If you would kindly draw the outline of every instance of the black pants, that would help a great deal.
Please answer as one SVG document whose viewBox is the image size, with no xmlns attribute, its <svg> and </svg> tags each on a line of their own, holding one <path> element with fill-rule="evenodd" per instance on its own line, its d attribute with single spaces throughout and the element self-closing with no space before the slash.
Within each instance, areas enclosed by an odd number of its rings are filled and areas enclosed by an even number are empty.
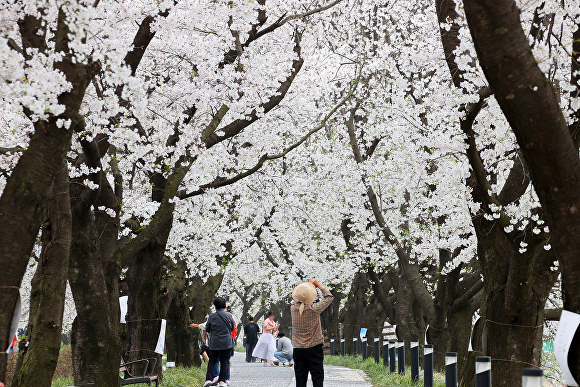
<svg viewBox="0 0 580 387">
<path fill-rule="evenodd" d="M 313 387 L 322 387 L 324 378 L 323 361 L 324 356 L 322 344 L 309 348 L 294 348 L 294 366 L 296 382 L 296 387 L 306 387 L 307 385 L 308 374 L 310 371 Z"/>
<path fill-rule="evenodd" d="M 214 367 L 218 360 L 219 359 L 220 364 L 219 381 L 227 381 L 227 363 L 230 357 L 231 351 L 231 347 L 230 349 L 220 350 L 214 350 L 210 349 L 208 353 L 209 361 L 206 374 L 206 380 L 213 380 L 214 377 L 213 374 Z"/>
<path fill-rule="evenodd" d="M 253 351 L 257 343 L 258 342 L 253 342 L 255 343 L 246 343 L 246 362 L 255 362 L 256 360 L 256 358 L 252 356 Z"/>
</svg>

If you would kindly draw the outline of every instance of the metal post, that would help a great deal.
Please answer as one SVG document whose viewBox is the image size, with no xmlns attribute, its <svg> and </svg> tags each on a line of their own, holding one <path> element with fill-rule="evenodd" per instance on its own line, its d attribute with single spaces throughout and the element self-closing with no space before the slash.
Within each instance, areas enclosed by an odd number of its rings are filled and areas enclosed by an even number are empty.
<svg viewBox="0 0 580 387">
<path fill-rule="evenodd" d="M 355 337 L 353 339 L 353 352 L 352 350 L 353 357 L 355 357 L 357 356 L 358 346 L 358 339 L 359 338 Z"/>
<path fill-rule="evenodd" d="M 445 357 L 445 362 L 446 366 L 445 375 L 446 387 L 457 387 L 457 352 L 446 352 Z"/>
<path fill-rule="evenodd" d="M 380 352 L 379 339 L 380 338 L 376 337 L 374 339 L 374 355 L 375 363 L 378 364 L 379 364 L 380 360 Z"/>
<path fill-rule="evenodd" d="M 396 370 L 396 341 L 392 339 L 389 343 L 390 364 L 390 372 L 395 374 Z"/>
<path fill-rule="evenodd" d="M 476 358 L 475 368 L 476 378 L 476 387 L 491 387 L 491 357 L 487 356 L 480 356 Z"/>
<path fill-rule="evenodd" d="M 413 339 L 415 340 L 411 340 L 410 346 L 411 356 L 411 377 L 412 381 L 417 382 L 419 379 L 419 340 L 417 339 Z"/>
<path fill-rule="evenodd" d="M 333 356 L 334 356 L 335 352 L 335 339 L 330 339 L 330 355 Z"/>
<path fill-rule="evenodd" d="M 388 366 L 389 348 L 388 340 L 384 340 L 383 343 L 383 364 L 386 368 Z"/>
<path fill-rule="evenodd" d="M 362 338 L 361 342 L 362 348 L 362 353 L 363 361 L 367 359 L 367 350 L 368 352 L 367 344 L 367 340 L 366 338 Z"/>
<path fill-rule="evenodd" d="M 398 373 L 402 375 L 406 374 L 405 373 L 405 345 L 404 340 L 398 340 L 398 345 L 397 343 L 398 349 Z"/>
<path fill-rule="evenodd" d="M 340 354 L 341 356 L 345 356 L 345 339 L 343 338 L 341 338 L 340 347 Z"/>
<path fill-rule="evenodd" d="M 543 374 L 543 370 L 534 368 L 527 368 L 522 370 L 522 387 L 544 387 Z"/>
<path fill-rule="evenodd" d="M 427 344 L 424 347 L 424 387 L 433 387 L 433 345 Z"/>
</svg>

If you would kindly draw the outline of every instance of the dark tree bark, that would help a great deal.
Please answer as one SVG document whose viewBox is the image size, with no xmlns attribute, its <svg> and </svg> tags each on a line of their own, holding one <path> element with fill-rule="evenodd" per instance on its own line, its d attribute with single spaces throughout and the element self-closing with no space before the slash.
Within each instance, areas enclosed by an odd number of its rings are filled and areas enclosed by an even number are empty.
<svg viewBox="0 0 580 387">
<path fill-rule="evenodd" d="M 338 288 L 334 288 L 330 290 L 334 297 L 332 303 L 328 307 L 321 315 L 321 325 L 324 333 L 325 331 L 327 339 L 334 339 L 337 344 L 334 349 L 339 349 L 338 343 L 340 342 L 340 331 L 339 327 L 340 317 L 340 305 L 345 296 L 344 294 L 340 292 Z"/>
<path fill-rule="evenodd" d="M 459 123 L 466 136 L 467 156 L 472 169 L 467 184 L 472 187 L 473 200 L 482 204 L 482 212 L 472 218 L 478 239 L 478 258 L 481 264 L 485 287 L 481 312 L 489 337 L 502 337 L 502 340 L 488 340 L 481 350 L 493 358 L 493 385 L 509 386 L 519 383 L 522 368 L 540 365 L 541 337 L 544 305 L 557 274 L 549 270 L 556 256 L 552 251 L 546 252 L 543 247 L 546 243 L 545 239 L 535 237 L 531 231 L 525 239 L 529 246 L 527 252 L 519 253 L 520 243 L 526 234 L 504 231 L 509 224 L 509 220 L 504 214 L 497 220 L 488 221 L 483 216 L 484 212 L 491 213 L 489 205 L 505 205 L 519 198 L 525 192 L 529 181 L 524 178 L 527 161 L 516 160 L 501 194 L 496 197 L 490 193 L 489 179 L 475 142 L 473 124 L 486 95 L 483 90 L 481 102 L 465 108 L 467 114 Z M 449 32 L 441 30 L 443 46 L 453 82 L 460 89 L 464 74 L 456 66 L 454 49 L 458 46 L 458 18 L 453 1 L 445 0 L 437 3 L 438 19 L 449 21 L 454 25 Z M 509 72 L 513 60 L 523 53 L 514 51 L 514 41 L 510 41 L 511 47 L 501 53 L 493 53 L 498 61 L 496 69 L 502 68 Z M 515 26 L 495 19 L 491 28 L 497 33 L 500 29 L 506 32 Z M 487 7 L 498 8 L 501 2 L 490 2 L 482 8 L 477 7 L 479 14 L 473 17 L 479 20 L 486 17 L 484 11 Z M 529 45 L 518 20 L 517 27 L 522 34 L 520 43 L 529 51 Z M 488 64 L 482 61 L 481 66 L 488 72 Z M 474 34 L 476 48 L 480 44 Z M 495 40 L 486 42 L 491 45 L 496 44 Z M 524 87 L 521 82 L 518 87 L 520 91 Z M 514 130 L 513 122 L 507 117 Z M 513 12 L 518 13 L 514 4 Z M 534 85 L 527 89 L 533 91 Z M 516 98 L 514 94 L 507 99 Z M 495 94 L 498 101 L 502 98 Z M 544 88 L 547 82 L 543 78 Z M 465 381 L 472 379 L 466 376 Z"/>
<path fill-rule="evenodd" d="M 161 376 L 161 355 L 154 352 L 160 332 L 161 320 L 167 317 L 162 304 L 162 298 L 167 290 L 161 286 L 162 276 L 167 273 L 163 270 L 164 254 L 173 219 L 171 210 L 166 221 L 160 228 L 161 232 L 143 249 L 138 253 L 137 258 L 130 263 L 127 272 L 128 297 L 127 324 L 127 355 L 129 361 L 145 358 L 158 358 L 155 373 Z"/>
<path fill-rule="evenodd" d="M 578 157 L 578 148 L 574 143 L 554 90 L 539 68 L 531 51 L 519 17 L 519 10 L 514 2 L 509 0 L 485 1 L 464 0 L 465 8 L 470 29 L 482 67 L 499 104 L 514 132 L 532 176 L 532 181 L 544 209 L 544 216 L 553 236 L 552 243 L 557 258 L 561 264 L 564 299 L 564 308 L 575 313 L 580 313 L 580 266 L 577 262 L 580 245 L 580 205 L 577 193 L 580 188 L 580 161 Z M 571 354 L 578 360 L 571 371 L 580 380 L 580 347 Z"/>
<path fill-rule="evenodd" d="M 166 339 L 167 345 L 167 357 L 168 361 L 174 361 L 176 366 L 191 367 L 196 363 L 195 358 L 199 359 L 199 350 L 198 341 L 194 339 L 195 334 L 193 329 L 189 327 L 190 322 L 188 297 L 185 293 L 180 292 L 173 300 L 169 308 L 167 315 L 167 335 Z"/>
<path fill-rule="evenodd" d="M 73 214 L 73 245 L 71 251 L 71 260 L 69 280 L 77 309 L 77 316 L 73 324 L 71 339 L 73 358 L 73 374 L 76 386 L 115 386 L 119 384 L 118 369 L 120 362 L 120 341 L 118 329 L 119 319 L 119 295 L 117 282 L 119 277 L 119 271 L 114 264 L 106 261 L 101 258 L 102 249 L 100 245 L 99 232 L 107 231 L 99 227 L 92 211 Z"/>
<path fill-rule="evenodd" d="M 119 289 L 118 282 L 120 271 L 116 262 L 112 259 L 117 247 L 119 228 L 120 191 L 118 197 L 100 171 L 87 176 L 100 188 L 97 190 L 91 190 L 83 186 L 82 181 L 86 176 L 82 176 L 70 187 L 73 212 L 73 241 L 71 247 L 71 259 L 69 271 L 69 281 L 78 314 L 73 324 L 71 339 L 73 358 L 73 374 L 76 386 L 115 386 L 119 384 L 118 369 L 120 363 L 119 310 Z M 92 168 L 103 169 L 100 162 L 101 156 L 109 147 L 104 138 L 98 136 L 97 140 L 91 142 L 81 141 L 84 152 L 76 162 L 85 163 Z M 104 211 L 91 209 L 103 206 L 116 212 L 112 217 Z"/>
<path fill-rule="evenodd" d="M 30 315 L 27 333 L 28 344 L 19 355 L 19 367 L 12 382 L 12 386 L 50 386 L 57 362 L 60 350 L 61 335 L 70 252 L 71 238 L 71 210 L 70 205 L 68 169 L 65 162 L 61 162 L 60 168 L 56 174 L 54 183 L 50 191 L 50 199 L 47 204 L 46 211 L 47 215 L 42 230 L 42 241 L 43 247 L 34 278 L 30 304 Z"/>
<path fill-rule="evenodd" d="M 34 123 L 34 133 L 26 150 L 8 179 L 0 200 L 0 243 L 0 266 L 4 271 L 3 283 L 0 289 L 0 347 L 8 348 L 10 323 L 17 297 L 16 291 L 20 286 L 41 222 L 43 207 L 47 199 L 48 189 L 68 151 L 73 130 L 81 120 L 78 112 L 87 86 L 99 67 L 96 63 L 82 64 L 72 62 L 73 55 L 64 55 L 62 61 L 54 63 L 54 67 L 63 73 L 72 86 L 71 90 L 58 96 L 58 102 L 65 107 L 65 112 L 58 116 L 53 116 L 46 120 L 39 120 Z M 44 30 L 43 20 L 30 16 L 25 16 L 19 23 L 21 37 L 24 44 L 23 49 L 35 48 L 43 52 L 46 48 L 45 35 L 36 33 Z M 70 52 L 68 45 L 69 30 L 65 21 L 65 14 L 60 12 L 54 40 L 56 52 Z M 6 353 L 0 353 L 0 381 L 5 381 L 6 361 Z M 56 126 L 59 119 L 71 120 L 71 126 L 69 130 Z"/>
</svg>

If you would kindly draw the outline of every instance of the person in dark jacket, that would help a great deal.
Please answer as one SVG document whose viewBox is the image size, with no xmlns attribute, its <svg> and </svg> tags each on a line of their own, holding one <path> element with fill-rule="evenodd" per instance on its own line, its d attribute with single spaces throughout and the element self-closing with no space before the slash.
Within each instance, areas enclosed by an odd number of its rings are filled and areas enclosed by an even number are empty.
<svg viewBox="0 0 580 387">
<path fill-rule="evenodd" d="M 245 325 L 244 330 L 246 337 L 246 362 L 256 362 L 256 358 L 252 357 L 252 353 L 258 341 L 258 334 L 260 331 L 259 325 L 254 322 L 254 318 L 251 316 L 248 317 L 249 323 Z"/>
<path fill-rule="evenodd" d="M 235 325 L 234 321 L 231 314 L 225 311 L 226 305 L 225 299 L 221 297 L 217 297 L 212 301 L 217 311 L 209 316 L 206 325 L 206 331 L 210 334 L 209 347 L 209 359 L 206 376 L 206 380 L 203 387 L 214 385 L 213 381 L 213 370 L 218 358 L 220 363 L 219 387 L 226 386 L 227 374 L 227 367 L 229 360 L 231 351 L 234 346 L 234 342 L 232 335 Z"/>
</svg>

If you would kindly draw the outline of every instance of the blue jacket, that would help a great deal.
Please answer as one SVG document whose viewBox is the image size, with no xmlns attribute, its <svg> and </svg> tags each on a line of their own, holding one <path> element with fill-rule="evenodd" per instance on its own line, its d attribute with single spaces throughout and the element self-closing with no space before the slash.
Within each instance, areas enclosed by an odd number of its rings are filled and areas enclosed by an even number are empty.
<svg viewBox="0 0 580 387">
<path fill-rule="evenodd" d="M 219 350 L 232 349 L 234 346 L 234 342 L 232 336 L 232 332 L 234 328 L 234 321 L 231 314 L 223 309 L 220 309 L 211 314 L 208 319 L 206 325 L 206 330 L 210 335 L 209 346 L 210 350 Z"/>
</svg>

